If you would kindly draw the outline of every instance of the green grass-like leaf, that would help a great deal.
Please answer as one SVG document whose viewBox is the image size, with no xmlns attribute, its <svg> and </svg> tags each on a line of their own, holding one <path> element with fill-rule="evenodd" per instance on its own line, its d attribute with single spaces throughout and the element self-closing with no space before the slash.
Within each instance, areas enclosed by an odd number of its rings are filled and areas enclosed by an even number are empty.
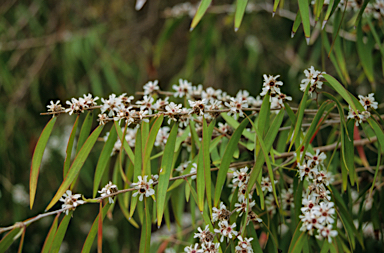
<svg viewBox="0 0 384 253">
<path fill-rule="evenodd" d="M 15 236 L 20 232 L 20 228 L 14 228 L 8 233 L 4 236 L 0 242 L 0 253 L 4 253 L 10 247 L 14 241 Z"/>
<path fill-rule="evenodd" d="M 131 161 L 133 164 L 135 161 L 135 156 L 131 148 L 125 139 L 124 137 L 123 139 L 123 133 L 117 121 L 115 121 L 115 127 L 117 131 L 118 135 L 118 139 L 119 138 L 121 142 L 122 140 L 123 147 Z"/>
<path fill-rule="evenodd" d="M 310 26 L 309 7 L 309 1 L 307 0 L 298 0 L 298 4 L 301 17 L 303 26 L 304 33 L 307 41 L 307 44 L 309 44 L 310 34 Z"/>
<path fill-rule="evenodd" d="M 32 209 L 35 197 L 36 192 L 40 166 L 44 152 L 46 146 L 54 125 L 57 119 L 57 117 L 53 117 L 47 124 L 43 130 L 36 145 L 32 159 L 31 167 L 30 172 L 30 208 Z"/>
<path fill-rule="evenodd" d="M 150 156 L 158 133 L 163 121 L 164 117 L 164 115 L 162 115 L 157 118 L 154 121 L 151 128 L 149 133 L 148 138 L 142 140 L 145 140 L 144 152 L 143 161 L 143 165 L 150 161 Z"/>
<path fill-rule="evenodd" d="M 212 1 L 213 0 L 202 0 L 194 17 L 191 24 L 190 30 L 192 31 L 197 25 L 203 16 L 210 5 Z"/>
<path fill-rule="evenodd" d="M 63 173 L 63 178 L 66 175 L 70 167 L 71 161 L 71 157 L 74 141 L 78 124 L 79 120 L 79 114 L 76 118 L 75 122 L 72 129 L 68 142 L 66 151 L 66 155 L 64 164 Z"/>
<path fill-rule="evenodd" d="M 234 26 L 235 32 L 238 31 L 239 28 L 241 24 L 245 11 L 248 1 L 249 0 L 236 0 L 236 9 L 235 13 Z"/>
<path fill-rule="evenodd" d="M 49 253 L 50 249 L 56 233 L 58 225 L 58 219 L 60 215 L 61 214 L 57 214 L 54 220 L 46 238 L 42 249 L 41 253 Z"/>
<path fill-rule="evenodd" d="M 93 119 L 93 111 L 89 111 L 86 116 L 82 125 L 79 136 L 77 144 L 76 153 L 77 154 L 80 150 L 87 139 L 90 133 L 92 125 Z"/>
<path fill-rule="evenodd" d="M 115 143 L 117 139 L 117 134 L 114 126 L 113 124 L 110 130 L 108 138 L 104 145 L 100 155 L 98 161 L 95 172 L 93 186 L 93 197 L 94 199 L 99 189 L 100 183 L 103 175 L 110 159 L 113 148 Z"/>
<path fill-rule="evenodd" d="M 72 216 L 72 212 L 69 212 L 69 214 L 64 216 L 64 217 L 61 221 L 59 226 L 56 232 L 51 246 L 50 253 L 55 253 L 59 252 L 60 248 L 61 245 L 67 230 L 70 220 Z"/>
<path fill-rule="evenodd" d="M 97 215 L 93 223 L 85 241 L 82 249 L 81 253 L 89 253 L 91 250 L 91 248 L 95 238 L 98 231 L 98 227 L 99 219 L 100 215 Z M 103 207 L 102 214 L 102 218 L 104 219 L 111 205 L 108 203 Z"/>
<path fill-rule="evenodd" d="M 133 182 L 137 182 L 138 180 L 138 175 L 139 177 L 142 173 L 142 159 L 139 158 L 142 157 L 142 143 L 141 126 L 137 131 L 136 135 L 135 144 L 135 157 L 137 157 L 137 159 L 135 159 L 134 166 L 134 171 Z M 131 198 L 130 215 L 131 218 L 135 210 L 139 196 L 138 196 Z"/>
<path fill-rule="evenodd" d="M 84 144 L 83 146 L 75 158 L 64 180 L 53 198 L 45 210 L 49 210 L 62 196 L 75 179 L 79 173 L 83 165 L 99 136 L 103 128 L 102 124 L 95 129 Z"/>
<path fill-rule="evenodd" d="M 173 167 L 174 151 L 178 129 L 177 123 L 174 123 L 166 143 L 164 150 L 164 154 L 162 158 L 161 169 L 159 175 L 157 190 L 157 199 L 156 203 L 157 207 L 157 221 L 159 227 L 161 224 L 165 207 L 165 200 L 170 177 Z"/>
<path fill-rule="evenodd" d="M 222 190 L 230 164 L 233 158 L 233 155 L 236 149 L 242 133 L 245 128 L 248 124 L 249 123 L 248 119 L 244 119 L 242 122 L 232 135 L 230 140 L 226 147 L 220 166 L 218 173 L 215 189 L 214 202 L 214 206 L 217 207 L 219 203 Z"/>
</svg>

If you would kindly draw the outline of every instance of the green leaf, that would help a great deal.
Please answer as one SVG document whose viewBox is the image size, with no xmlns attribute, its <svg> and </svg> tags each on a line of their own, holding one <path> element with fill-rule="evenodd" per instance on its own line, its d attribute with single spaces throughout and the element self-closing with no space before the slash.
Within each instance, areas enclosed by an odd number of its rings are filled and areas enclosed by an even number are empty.
<svg viewBox="0 0 384 253">
<path fill-rule="evenodd" d="M 214 202 L 214 206 L 217 207 L 219 203 L 223 185 L 227 176 L 228 169 L 233 157 L 233 155 L 236 149 L 242 133 L 245 128 L 248 124 L 249 123 L 248 119 L 244 119 L 242 122 L 232 135 L 230 140 L 226 147 L 218 173 L 216 185 L 215 189 Z"/>
<path fill-rule="evenodd" d="M 156 118 L 153 123 L 147 139 L 146 139 L 144 151 L 143 162 L 143 166 L 146 162 L 150 161 L 150 156 L 158 133 L 163 121 L 164 117 L 163 113 L 162 115 Z M 150 175 L 150 170 L 149 173 Z"/>
<path fill-rule="evenodd" d="M 297 227 L 292 238 L 288 251 L 288 253 L 301 252 L 304 242 L 304 240 L 307 240 L 306 232 L 304 231 L 300 231 L 300 227 L 302 226 L 302 222 L 300 222 Z"/>
<path fill-rule="evenodd" d="M 172 171 L 174 155 L 174 149 L 176 141 L 178 126 L 174 123 L 166 143 L 164 150 L 164 154 L 162 158 L 161 169 L 159 175 L 157 190 L 157 221 L 159 227 L 161 224 L 165 207 L 165 200 L 170 177 Z"/>
<path fill-rule="evenodd" d="M 359 23 L 356 29 L 357 30 L 356 35 L 357 35 L 356 40 L 356 44 L 358 56 L 359 56 L 361 64 L 366 75 L 370 83 L 374 83 L 374 65 L 373 67 L 374 62 L 372 56 L 372 52 L 373 46 L 372 48 L 372 43 L 367 42 L 366 45 L 363 41 L 364 37 L 363 34 L 362 25 L 363 24 Z"/>
<path fill-rule="evenodd" d="M 380 143 L 380 147 L 379 148 L 381 147 L 381 152 L 384 152 L 384 133 L 382 128 L 378 122 L 371 117 L 367 120 L 369 124 L 374 131 L 376 136 L 377 136 L 378 142 Z"/>
<path fill-rule="evenodd" d="M 98 227 L 99 217 L 101 215 L 97 215 L 95 219 L 89 232 L 85 241 L 81 252 L 84 253 L 89 253 L 91 250 L 91 248 L 95 238 L 98 231 Z M 104 219 L 111 205 L 112 204 L 107 203 L 103 208 L 102 214 L 102 218 Z"/>
<path fill-rule="evenodd" d="M 63 178 L 64 178 L 68 171 L 70 167 L 71 160 L 71 156 L 74 142 L 75 137 L 78 124 L 79 114 L 76 118 L 76 119 L 71 132 L 67 146 L 66 153 L 66 154 L 63 171 Z"/>
<path fill-rule="evenodd" d="M 67 228 L 69 224 L 69 222 L 72 216 L 72 212 L 69 212 L 69 214 L 64 216 L 64 217 L 61 221 L 54 238 L 52 243 L 50 251 L 51 253 L 55 253 L 59 252 L 60 248 L 61 245 L 67 230 Z"/>
<path fill-rule="evenodd" d="M 93 117 L 93 112 L 92 110 L 87 113 L 86 118 L 85 118 L 81 128 L 77 144 L 76 154 L 78 153 L 87 139 L 90 133 L 92 125 Z"/>
<path fill-rule="evenodd" d="M 57 214 L 54 220 L 47 236 L 44 243 L 41 253 L 49 253 L 50 249 L 56 233 L 58 224 L 58 219 L 60 215 L 61 214 Z"/>
<path fill-rule="evenodd" d="M 308 84 L 304 92 L 304 94 L 299 106 L 299 111 L 298 109 L 296 120 L 293 136 L 292 140 L 289 146 L 288 152 L 289 152 L 293 144 L 298 138 L 299 141 L 301 131 L 301 127 L 304 115 L 306 104 L 308 98 L 308 94 L 310 86 L 309 84 Z M 299 152 L 298 147 L 295 147 L 298 149 L 295 151 Z M 297 158 L 298 159 L 300 158 L 300 154 Z"/>
<path fill-rule="evenodd" d="M 379 149 L 377 161 L 377 164 L 373 180 L 372 185 L 370 189 L 370 198 L 371 196 L 371 195 L 375 186 L 376 181 L 380 166 L 381 160 L 381 155 L 380 148 L 381 146 L 379 141 Z"/>
<path fill-rule="evenodd" d="M 354 163 L 354 149 L 353 138 L 350 139 L 346 138 L 342 138 L 344 139 L 342 144 L 344 148 L 343 147 L 344 151 L 343 154 L 345 157 L 344 162 L 345 160 L 345 165 L 349 172 L 350 181 L 352 186 L 354 186 L 356 179 L 356 175 Z M 347 123 L 347 127 L 348 135 L 352 137 L 353 135 L 354 137 L 354 124 L 355 124 L 354 120 L 350 119 Z"/>
<path fill-rule="evenodd" d="M 137 182 L 138 180 L 138 175 L 139 177 L 142 173 L 142 159 L 140 159 L 141 156 L 142 158 L 142 142 L 141 125 L 140 128 L 137 130 L 135 142 L 135 157 L 139 158 L 138 159 L 135 159 L 134 166 L 134 171 L 133 182 Z M 135 197 L 131 197 L 130 216 L 131 218 L 135 210 L 139 196 L 139 195 Z"/>
<path fill-rule="evenodd" d="M 123 133 L 117 121 L 114 122 L 116 131 L 117 129 L 118 137 L 123 144 L 123 147 L 131 161 L 133 164 L 135 161 L 135 156 L 131 148 L 125 139 L 124 137 L 123 139 Z"/>
<path fill-rule="evenodd" d="M 192 31 L 197 25 L 203 16 L 210 5 L 212 1 L 213 0 L 202 0 L 194 17 L 191 24 L 190 30 Z"/>
<path fill-rule="evenodd" d="M 301 16 L 299 11 L 298 11 L 295 18 L 292 28 L 291 34 L 291 38 L 293 38 L 299 27 L 301 23 Z"/>
<path fill-rule="evenodd" d="M 150 252 L 150 248 L 151 228 L 151 220 L 150 211 L 151 209 L 149 203 L 150 199 L 146 198 L 145 199 L 145 205 L 144 212 L 145 210 L 144 221 L 144 225 L 142 228 L 140 242 L 140 251 L 138 252 L 143 253 Z"/>
<path fill-rule="evenodd" d="M 57 117 L 53 117 L 47 124 L 43 130 L 36 145 L 33 156 L 31 165 L 30 174 L 30 208 L 32 209 L 35 197 L 39 172 L 40 167 L 45 148 L 47 144 L 50 135 L 52 131 L 54 125 L 57 119 Z"/>
<path fill-rule="evenodd" d="M 264 139 L 265 148 L 266 152 L 269 152 L 276 137 L 278 133 L 283 120 L 285 111 L 284 110 L 280 110 L 280 111 L 272 123 Z M 256 160 L 253 170 L 252 170 L 248 184 L 247 192 L 249 193 L 256 181 L 261 171 L 262 167 L 264 163 L 264 156 L 262 152 L 258 152 Z"/>
<path fill-rule="evenodd" d="M 360 21 L 364 12 L 366 7 L 370 1 L 371 0 L 365 0 L 360 9 L 358 14 L 356 18 L 355 25 L 355 27 L 362 24 L 361 23 Z"/>
<path fill-rule="evenodd" d="M 323 77 L 327 80 L 329 84 L 338 94 L 342 96 L 345 101 L 350 105 L 353 110 L 357 113 L 357 109 L 350 95 L 346 89 L 333 77 L 327 74 L 323 74 Z"/>
<path fill-rule="evenodd" d="M 198 157 L 197 169 L 196 180 L 197 201 L 197 205 L 199 209 L 200 212 L 203 212 L 204 206 L 205 186 L 206 188 L 205 181 L 205 175 L 204 160 L 204 156 L 203 149 L 200 149 L 200 150 L 197 157 Z"/>
<path fill-rule="evenodd" d="M 4 253 L 12 244 L 15 239 L 14 238 L 20 233 L 21 229 L 22 228 L 14 228 L 8 233 L 4 236 L 0 242 L 0 253 Z"/>
<path fill-rule="evenodd" d="M 234 22 L 235 32 L 237 32 L 239 28 L 243 18 L 248 1 L 249 0 L 237 0 L 236 2 L 236 6 L 235 17 Z"/>
<path fill-rule="evenodd" d="M 75 158 L 64 180 L 53 198 L 45 210 L 49 210 L 62 196 L 77 176 L 79 173 L 83 165 L 99 136 L 103 128 L 102 124 L 95 129 L 84 144 L 83 146 Z"/>
<path fill-rule="evenodd" d="M 309 7 L 309 1 L 307 0 L 298 0 L 299 9 L 302 21 L 304 33 L 305 35 L 307 44 L 309 44 L 310 36 L 310 26 Z"/>
<path fill-rule="evenodd" d="M 206 193 L 209 210 L 212 210 L 212 192 L 211 169 L 210 164 L 211 166 L 210 157 L 210 144 L 213 131 L 216 122 L 214 119 L 210 124 L 208 128 L 207 125 L 205 118 L 203 120 L 203 143 L 202 147 L 203 157 L 204 170 L 204 174 Z"/>
<path fill-rule="evenodd" d="M 232 127 L 235 129 L 237 129 L 240 124 L 234 118 L 230 116 L 226 113 L 221 113 L 222 118 Z M 254 140 L 255 138 L 255 134 L 253 134 L 245 129 L 244 128 L 242 135 L 245 137 L 250 140 Z"/>
<path fill-rule="evenodd" d="M 280 2 L 280 0 L 275 0 L 274 3 L 272 16 L 274 17 L 275 14 L 278 6 Z"/>
<path fill-rule="evenodd" d="M 270 113 L 270 94 L 268 93 L 263 99 L 263 100 L 259 114 L 258 120 L 258 124 L 257 124 L 259 132 L 262 135 L 259 137 L 264 138 L 269 127 Z"/>
<path fill-rule="evenodd" d="M 93 192 L 93 197 L 94 199 L 99 189 L 100 183 L 103 175 L 110 159 L 112 151 L 117 139 L 117 134 L 114 126 L 113 124 L 110 130 L 108 138 L 104 145 L 100 155 L 98 161 L 96 168 L 94 177 Z"/>
<path fill-rule="evenodd" d="M 339 66 L 338 65 L 337 60 L 335 56 L 333 51 L 331 50 L 331 46 L 329 43 L 328 36 L 326 31 L 322 31 L 321 34 L 322 39 L 322 43 L 324 47 L 324 50 L 330 59 L 338 75 L 341 79 L 342 83 L 347 83 L 341 70 Z"/>
<path fill-rule="evenodd" d="M 322 25 L 322 28 L 323 30 L 330 16 L 331 12 L 332 11 L 335 0 L 330 0 L 327 10 L 327 11 L 324 18 Z"/>
</svg>

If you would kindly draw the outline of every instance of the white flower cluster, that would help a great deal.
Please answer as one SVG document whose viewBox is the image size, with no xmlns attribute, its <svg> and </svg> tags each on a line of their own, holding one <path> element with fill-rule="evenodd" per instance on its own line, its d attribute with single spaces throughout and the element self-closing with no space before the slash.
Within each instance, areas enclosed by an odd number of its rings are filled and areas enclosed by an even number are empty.
<svg viewBox="0 0 384 253">
<path fill-rule="evenodd" d="M 291 101 L 292 97 L 286 95 L 281 92 L 279 86 L 280 86 L 284 85 L 282 81 L 277 81 L 277 78 L 281 77 L 278 75 L 274 76 L 270 75 L 268 76 L 264 74 L 263 76 L 264 80 L 262 91 L 260 95 L 261 96 L 265 96 L 269 91 L 271 96 L 270 102 L 271 100 L 271 109 L 276 109 L 283 108 L 284 106 L 284 102 L 287 100 Z"/>
<path fill-rule="evenodd" d="M 312 65 L 311 67 L 303 71 L 306 77 L 305 79 L 302 79 L 300 86 L 300 90 L 304 92 L 307 88 L 308 85 L 310 85 L 310 87 L 308 93 L 309 95 L 313 95 L 311 94 L 317 90 L 315 89 L 321 89 L 322 87 L 323 81 L 322 83 L 321 79 L 323 76 L 321 75 L 326 73 L 316 70 L 315 69 Z"/>
<path fill-rule="evenodd" d="M 119 190 L 118 189 L 116 185 L 114 185 L 110 180 L 109 183 L 103 187 L 101 191 L 97 191 L 100 193 L 101 193 L 101 197 L 104 197 L 113 193 L 115 193 Z M 114 203 L 114 201 L 112 197 L 108 197 L 109 201 L 110 204 Z"/>
<path fill-rule="evenodd" d="M 135 197 L 140 194 L 139 199 L 141 201 L 143 201 L 144 196 L 147 197 L 154 195 L 155 192 L 152 185 L 153 185 L 154 182 L 152 178 L 147 182 L 148 175 L 147 177 L 147 175 L 142 178 L 142 176 L 138 176 L 138 181 L 139 182 L 130 184 L 138 191 L 133 194 L 132 197 Z"/>
<path fill-rule="evenodd" d="M 374 1 L 371 1 L 366 7 L 363 15 L 366 17 L 372 17 L 376 19 L 383 19 L 384 17 L 384 0 L 378 0 Z M 343 12 L 346 7 L 346 11 L 350 11 L 359 12 L 362 6 L 363 2 L 356 0 L 351 0 L 345 1 L 347 0 L 341 0 L 338 6 Z M 344 5 L 347 4 L 347 6 Z"/>
<path fill-rule="evenodd" d="M 62 204 L 62 208 L 68 208 L 65 212 L 67 216 L 70 210 L 75 210 L 75 209 L 77 206 L 86 203 L 82 200 L 79 200 L 80 197 L 81 199 L 81 194 L 75 194 L 73 195 L 71 190 L 67 190 L 63 195 L 61 199 L 60 197 L 60 201 L 64 202 L 64 204 Z"/>
<path fill-rule="evenodd" d="M 331 202 L 330 191 L 326 188 L 332 180 L 331 174 L 325 170 L 323 163 L 326 158 L 326 154 L 320 153 L 318 149 L 314 155 L 308 152 L 305 155 L 303 165 L 298 164 L 298 173 L 301 180 L 305 180 L 308 185 L 306 193 L 303 193 L 302 205 L 300 218 L 303 223 L 300 229 L 302 231 L 306 231 L 312 236 L 317 229 L 316 239 L 327 239 L 330 243 L 333 237 L 337 236 L 337 231 L 332 230 L 333 224 L 335 221 L 334 217 L 335 211 L 333 202 Z"/>
<path fill-rule="evenodd" d="M 350 118 L 355 120 L 355 125 L 357 126 L 368 119 L 371 115 L 372 114 L 368 111 L 370 108 L 377 109 L 378 107 L 378 102 L 375 101 L 374 95 L 375 94 L 371 93 L 367 96 L 358 95 L 359 99 L 359 100 L 362 106 L 364 107 L 365 111 L 359 112 L 361 111 L 357 110 L 357 114 L 349 105 L 349 110 L 348 117 L 346 118 Z"/>
</svg>

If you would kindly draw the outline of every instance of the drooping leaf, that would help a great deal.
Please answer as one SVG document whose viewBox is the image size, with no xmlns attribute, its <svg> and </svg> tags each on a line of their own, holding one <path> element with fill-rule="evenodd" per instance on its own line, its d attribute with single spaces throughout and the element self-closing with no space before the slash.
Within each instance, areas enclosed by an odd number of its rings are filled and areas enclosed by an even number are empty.
<svg viewBox="0 0 384 253">
<path fill-rule="evenodd" d="M 113 124 L 110 130 L 108 138 L 104 145 L 100 155 L 98 161 L 95 172 L 93 186 L 93 197 L 94 199 L 99 189 L 100 183 L 103 175 L 110 159 L 113 148 L 115 143 L 117 139 L 117 134 L 114 126 Z"/>
<path fill-rule="evenodd" d="M 307 0 L 298 0 L 299 9 L 302 21 L 304 33 L 305 35 L 307 44 L 309 44 L 310 36 L 310 26 L 309 7 L 309 1 Z"/>
<path fill-rule="evenodd" d="M 93 119 L 93 112 L 92 110 L 87 113 L 86 118 L 85 118 L 81 128 L 77 144 L 76 153 L 77 154 L 80 150 L 87 139 L 90 133 L 92 125 Z"/>
<path fill-rule="evenodd" d="M 222 188 L 224 184 L 229 166 L 231 162 L 239 140 L 244 129 L 248 124 L 248 119 L 244 119 L 242 122 L 232 135 L 230 140 L 226 147 L 225 152 L 222 159 L 218 173 L 217 180 L 215 188 L 214 202 L 214 206 L 217 207 L 219 203 L 222 190 Z"/>
<path fill-rule="evenodd" d="M 368 41 L 365 45 L 364 41 L 364 37 L 363 34 L 362 25 L 363 24 L 359 23 L 356 28 L 357 33 L 356 42 L 357 51 L 361 64 L 366 75 L 370 83 L 374 83 L 374 65 L 373 67 L 374 62 L 372 56 L 373 43 L 371 43 Z"/>
<path fill-rule="evenodd" d="M 118 134 L 118 137 L 123 144 L 123 147 L 131 161 L 133 164 L 135 161 L 135 156 L 131 148 L 125 139 L 124 137 L 123 139 L 123 133 L 118 123 L 118 122 L 115 121 L 115 128 Z"/>
<path fill-rule="evenodd" d="M 203 16 L 210 5 L 212 1 L 213 0 L 202 0 L 194 17 L 191 24 L 190 30 L 193 30 L 197 25 Z"/>
<path fill-rule="evenodd" d="M 54 220 L 46 238 L 42 249 L 41 253 L 49 253 L 51 246 L 57 230 L 58 223 L 58 219 L 60 215 L 61 214 L 57 214 Z"/>
<path fill-rule="evenodd" d="M 139 252 L 142 253 L 150 252 L 150 248 L 151 228 L 151 220 L 150 211 L 151 209 L 149 201 L 151 201 L 150 199 L 146 198 L 144 199 L 145 203 L 144 212 L 145 212 L 141 235 L 140 242 L 140 248 Z"/>
<path fill-rule="evenodd" d="M 235 13 L 234 26 L 235 32 L 237 32 L 239 28 L 243 18 L 248 1 L 249 0 L 236 0 L 236 9 Z"/>
<path fill-rule="evenodd" d="M 302 226 L 302 222 L 300 222 L 297 227 L 292 238 L 288 251 L 288 253 L 301 252 L 303 246 L 304 240 L 308 239 L 307 238 L 306 233 L 305 231 L 300 231 L 300 227 Z"/>
<path fill-rule="evenodd" d="M 141 176 L 142 174 L 142 159 L 139 158 L 142 157 L 142 133 L 140 127 L 137 131 L 136 135 L 135 144 L 135 157 L 137 157 L 137 159 L 135 159 L 134 166 L 134 171 L 133 182 L 138 182 L 138 176 Z M 137 196 L 131 198 L 130 212 L 130 217 L 132 217 L 136 207 L 139 196 Z"/>
<path fill-rule="evenodd" d="M 60 248 L 61 245 L 66 233 L 70 220 L 72 216 L 72 212 L 69 212 L 69 214 L 64 216 L 64 217 L 61 221 L 59 227 L 58 227 L 54 238 L 51 246 L 50 253 L 55 253 L 59 252 Z"/>
<path fill-rule="evenodd" d="M 162 115 L 155 119 L 148 136 L 148 138 L 142 140 L 145 140 L 144 152 L 143 161 L 143 165 L 147 162 L 151 161 L 150 160 L 150 156 L 158 133 L 164 118 L 164 117 L 163 113 Z"/>
<path fill-rule="evenodd" d="M 103 128 L 103 125 L 101 125 L 96 128 L 88 138 L 79 152 L 75 158 L 65 178 L 55 195 L 45 210 L 49 210 L 62 196 L 68 188 L 72 183 L 79 173 L 83 165 L 99 136 Z"/>
<path fill-rule="evenodd" d="M 95 238 L 98 231 L 98 227 L 99 219 L 100 215 L 97 215 L 88 234 L 83 246 L 81 253 L 89 253 L 91 250 L 91 248 Z M 102 214 L 102 218 L 104 219 L 111 205 L 108 202 L 103 208 Z"/>
<path fill-rule="evenodd" d="M 10 247 L 14 241 L 16 236 L 20 233 L 21 229 L 22 228 L 14 228 L 4 236 L 0 242 L 0 253 L 4 253 Z"/>
<path fill-rule="evenodd" d="M 78 124 L 79 114 L 76 118 L 75 122 L 72 129 L 68 142 L 66 151 L 66 155 L 64 164 L 63 173 L 63 178 L 64 178 L 68 171 L 70 167 L 71 161 L 71 157 L 74 141 Z"/>
<path fill-rule="evenodd" d="M 43 130 L 36 145 L 32 159 L 31 167 L 30 172 L 30 208 L 32 209 L 35 197 L 36 191 L 39 172 L 40 167 L 45 148 L 47 144 L 50 135 L 52 131 L 54 125 L 57 119 L 57 117 L 53 117 L 47 124 Z"/>
<path fill-rule="evenodd" d="M 293 38 L 299 27 L 301 23 L 301 17 L 300 12 L 297 12 L 294 22 L 293 27 L 292 25 L 291 38 Z"/>
<path fill-rule="evenodd" d="M 159 175 L 157 190 L 157 199 L 156 203 L 157 207 L 157 221 L 159 227 L 161 224 L 163 215 L 165 207 L 165 200 L 170 177 L 172 171 L 173 165 L 174 153 L 174 149 L 176 141 L 178 126 L 177 124 L 174 124 L 172 128 L 166 143 L 164 150 L 164 154 L 162 158 L 161 169 Z"/>
</svg>

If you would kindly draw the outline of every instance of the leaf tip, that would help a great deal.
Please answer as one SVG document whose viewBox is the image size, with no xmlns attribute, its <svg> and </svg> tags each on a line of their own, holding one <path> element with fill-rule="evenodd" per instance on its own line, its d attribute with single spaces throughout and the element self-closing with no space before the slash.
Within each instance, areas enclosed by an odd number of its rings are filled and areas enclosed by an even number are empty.
<svg viewBox="0 0 384 253">
<path fill-rule="evenodd" d="M 310 42 L 310 37 L 306 37 L 306 42 L 308 46 Z"/>
<path fill-rule="evenodd" d="M 292 39 L 295 35 L 295 32 L 292 31 L 291 33 L 291 37 Z"/>
<path fill-rule="evenodd" d="M 327 22 L 327 20 L 324 20 L 322 23 L 322 28 L 321 29 L 323 30 Z"/>
<path fill-rule="evenodd" d="M 274 17 L 276 13 L 274 10 L 272 13 L 272 17 Z"/>
<path fill-rule="evenodd" d="M 234 30 L 236 32 L 240 29 L 237 27 L 235 27 Z"/>
<path fill-rule="evenodd" d="M 191 33 L 194 29 L 194 27 L 191 26 L 189 30 Z"/>
</svg>

